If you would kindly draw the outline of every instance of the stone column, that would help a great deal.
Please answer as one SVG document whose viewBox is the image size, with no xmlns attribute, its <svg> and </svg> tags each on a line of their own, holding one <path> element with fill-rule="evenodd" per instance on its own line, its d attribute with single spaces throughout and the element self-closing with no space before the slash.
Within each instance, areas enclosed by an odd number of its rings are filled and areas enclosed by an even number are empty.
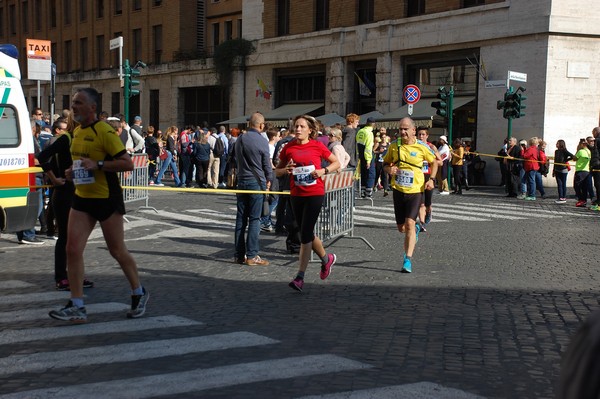
<svg viewBox="0 0 600 399">
<path fill-rule="evenodd" d="M 325 99 L 325 105 L 326 113 L 333 112 L 343 115 L 345 111 L 345 89 L 344 82 L 345 64 L 342 58 L 336 58 L 329 62 L 327 81 L 329 86 L 325 91 L 330 93 L 329 97 Z"/>
<path fill-rule="evenodd" d="M 376 73 L 376 85 L 377 89 L 376 93 L 376 109 L 380 112 L 384 114 L 394 109 L 394 95 L 392 91 L 393 80 L 392 79 L 392 58 L 390 52 L 379 53 L 377 58 Z"/>
</svg>

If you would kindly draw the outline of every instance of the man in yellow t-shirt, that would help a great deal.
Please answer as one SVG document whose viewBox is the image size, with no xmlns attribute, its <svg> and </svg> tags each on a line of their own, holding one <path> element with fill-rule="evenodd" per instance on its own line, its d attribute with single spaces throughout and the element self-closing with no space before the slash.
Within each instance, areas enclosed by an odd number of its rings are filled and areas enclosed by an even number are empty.
<svg viewBox="0 0 600 399">
<path fill-rule="evenodd" d="M 402 272 L 410 273 L 412 269 L 412 257 L 419 232 L 416 221 L 422 200 L 423 190 L 432 190 L 434 186 L 432 179 L 426 182 L 422 169 L 423 161 L 427 161 L 431 167 L 431 172 L 434 176 L 438 170 L 434 152 L 425 144 L 416 140 L 416 126 L 413 120 L 407 117 L 400 120 L 400 138 L 391 143 L 383 160 L 385 172 L 392 175 L 393 200 L 395 216 L 398 229 L 401 233 L 405 233 L 404 246 L 405 253 L 404 255 Z"/>
<path fill-rule="evenodd" d="M 124 240 L 123 215 L 125 211 L 122 190 L 116 173 L 133 170 L 133 163 L 124 146 L 112 127 L 103 121 L 98 121 L 97 116 L 100 94 L 93 88 L 80 89 L 72 98 L 73 119 L 80 124 L 74 131 L 71 145 L 72 169 L 67 171 L 67 178 L 71 178 L 76 187 L 69 218 L 67 245 L 67 270 L 71 294 L 71 298 L 64 308 L 50 311 L 49 316 L 58 320 L 82 323 L 87 322 L 87 314 L 83 303 L 84 251 L 88 239 L 95 225 L 99 221 L 110 254 L 117 260 L 130 285 L 132 302 L 131 309 L 127 314 L 127 318 L 137 318 L 144 314 L 149 294 L 140 282 L 136 263 L 126 247 Z"/>
</svg>

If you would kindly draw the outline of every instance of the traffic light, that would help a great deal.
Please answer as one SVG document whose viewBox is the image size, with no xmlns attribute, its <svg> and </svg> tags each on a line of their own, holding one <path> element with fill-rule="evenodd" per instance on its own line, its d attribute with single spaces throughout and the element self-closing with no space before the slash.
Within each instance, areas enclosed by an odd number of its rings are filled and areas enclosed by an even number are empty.
<svg viewBox="0 0 600 399">
<path fill-rule="evenodd" d="M 437 97 L 440 101 L 432 102 L 431 105 L 434 108 L 436 108 L 436 114 L 443 117 L 447 117 L 449 109 L 448 104 L 448 93 L 444 87 L 439 87 Z"/>
<path fill-rule="evenodd" d="M 134 79 L 134 77 L 138 77 L 139 76 L 141 72 L 136 68 L 131 68 L 130 70 L 129 87 L 129 94 L 130 98 L 132 97 L 140 94 L 139 86 L 140 82 L 138 79 Z"/>
<path fill-rule="evenodd" d="M 504 100 L 497 101 L 497 110 L 503 110 L 503 117 L 506 119 L 510 119 L 519 118 L 525 115 L 523 111 L 526 107 L 523 101 L 527 99 L 527 97 L 521 93 L 527 90 L 523 87 L 519 87 L 516 91 L 512 86 L 507 89 L 504 95 Z"/>
<path fill-rule="evenodd" d="M 525 114 L 524 110 L 526 107 L 525 101 L 528 97 L 523 94 L 519 93 L 518 92 L 515 107 L 515 117 L 518 118 L 525 116 Z"/>
</svg>

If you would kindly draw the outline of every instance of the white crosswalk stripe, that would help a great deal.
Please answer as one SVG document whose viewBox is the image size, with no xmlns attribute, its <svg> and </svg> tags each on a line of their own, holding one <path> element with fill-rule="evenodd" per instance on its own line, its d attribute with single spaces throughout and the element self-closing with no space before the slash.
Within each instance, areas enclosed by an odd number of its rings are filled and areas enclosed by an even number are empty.
<svg viewBox="0 0 600 399">
<path fill-rule="evenodd" d="M 201 325 L 202 323 L 192 320 L 176 316 L 169 315 L 165 316 L 151 317 L 129 320 L 84 324 L 75 328 L 65 328 L 59 324 L 55 327 L 3 331 L 2 335 L 0 335 L 0 345 L 33 341 L 37 340 L 66 338 L 118 332 L 133 332 L 151 329 L 155 329 Z"/>
<path fill-rule="evenodd" d="M 121 363 L 190 355 L 209 352 L 278 345 L 280 341 L 246 331 L 239 331 L 199 336 L 197 330 L 189 330 L 190 327 L 200 326 L 204 323 L 173 315 L 137 319 L 91 323 L 74 326 L 58 325 L 40 328 L 18 329 L 5 329 L 0 337 L 0 345 L 12 345 L 22 343 L 33 345 L 37 342 L 56 341 L 35 352 L 9 354 L 0 358 L 0 373 L 3 381 L 9 382 L 12 375 L 18 374 L 19 381 L 26 380 L 24 376 L 30 373 L 32 380 L 39 381 L 41 375 L 60 375 L 62 368 L 84 367 L 98 365 L 111 365 L 116 371 Z M 248 384 L 300 378 L 323 374 L 365 370 L 373 368 L 370 364 L 331 354 L 314 354 L 303 356 L 286 356 L 261 360 L 245 361 L 214 367 L 207 365 L 203 367 L 131 378 L 114 379 L 94 382 L 94 373 L 78 379 L 79 383 L 69 384 L 63 379 L 55 385 L 50 382 L 43 384 L 43 388 L 13 392 L 5 391 L 0 394 L 0 399 L 47 398 L 145 398 L 166 395 L 198 396 L 200 392 Z M 421 383 L 327 394 L 311 398 L 406 398 L 435 393 L 437 398 L 477 399 L 474 395 L 432 383 Z M 178 328 L 182 331 L 190 331 L 188 337 L 140 340 L 129 342 L 60 350 L 62 342 L 67 338 L 119 333 L 128 333 L 145 330 L 152 331 L 167 328 Z M 23 321 L 50 320 L 45 311 L 26 309 L 0 313 L 0 322 L 9 326 Z M 108 302 L 86 305 L 90 313 L 120 312 L 129 307 L 125 304 Z M 44 296 L 43 292 L 34 294 L 6 295 L 0 297 L 4 305 L 20 306 L 31 295 Z M 6 287 L 30 289 L 31 284 L 12 280 Z M 69 294 L 62 292 L 52 292 L 45 300 Z M 71 340 L 85 345 L 89 340 Z M 332 392 L 325 385 L 326 392 Z M 230 357 L 235 362 L 238 357 Z"/>
</svg>

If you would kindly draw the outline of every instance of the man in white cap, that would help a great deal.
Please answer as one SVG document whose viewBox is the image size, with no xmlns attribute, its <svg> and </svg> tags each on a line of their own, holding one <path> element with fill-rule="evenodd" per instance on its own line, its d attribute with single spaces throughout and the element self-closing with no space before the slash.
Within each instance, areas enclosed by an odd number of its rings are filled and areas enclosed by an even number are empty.
<svg viewBox="0 0 600 399">
<path fill-rule="evenodd" d="M 442 161 L 442 166 L 438 170 L 437 179 L 438 177 L 439 184 L 438 188 L 441 195 L 449 195 L 448 178 L 448 167 L 450 156 L 450 151 L 449 147 L 447 143 L 447 138 L 444 134 L 439 138 L 438 145 L 438 149 L 439 155 Z"/>
</svg>

